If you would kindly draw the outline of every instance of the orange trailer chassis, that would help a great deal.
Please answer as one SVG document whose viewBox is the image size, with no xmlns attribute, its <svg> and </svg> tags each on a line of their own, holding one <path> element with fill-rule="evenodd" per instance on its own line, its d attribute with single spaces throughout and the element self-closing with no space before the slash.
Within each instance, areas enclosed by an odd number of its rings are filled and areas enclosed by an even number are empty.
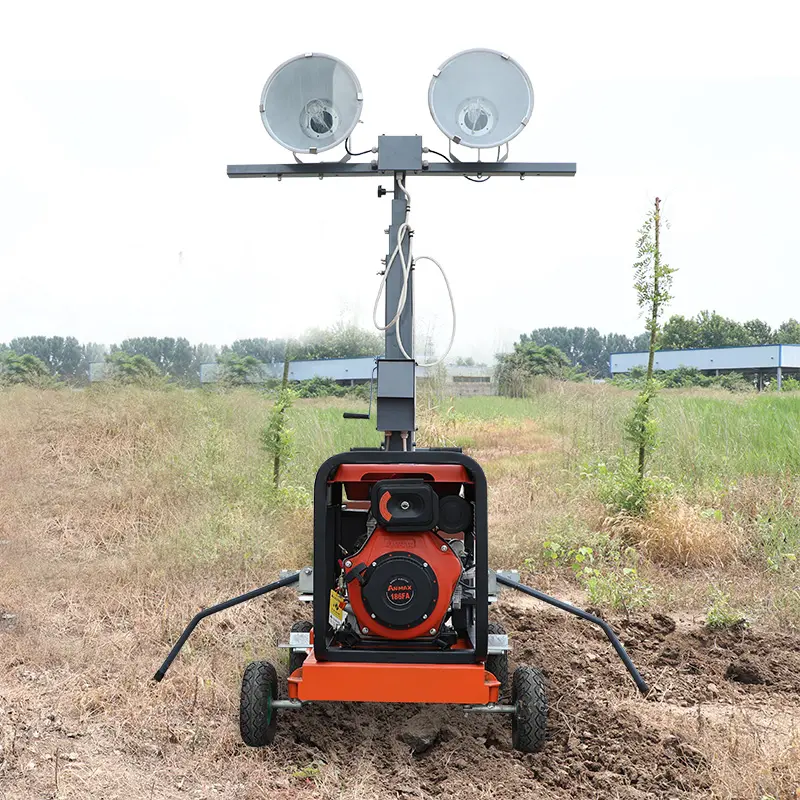
<svg viewBox="0 0 800 800">
<path fill-rule="evenodd" d="M 317 661 L 311 651 L 302 666 L 293 672 L 288 679 L 289 699 L 304 701 L 341 701 L 399 703 L 437 703 L 483 705 L 498 702 L 500 682 L 480 664 L 425 664 Z"/>
</svg>

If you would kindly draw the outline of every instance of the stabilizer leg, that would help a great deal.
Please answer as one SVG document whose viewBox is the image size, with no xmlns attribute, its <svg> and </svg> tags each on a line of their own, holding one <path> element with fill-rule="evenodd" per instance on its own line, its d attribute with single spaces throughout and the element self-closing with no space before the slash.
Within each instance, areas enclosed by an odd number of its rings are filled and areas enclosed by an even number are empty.
<svg viewBox="0 0 800 800">
<path fill-rule="evenodd" d="M 204 618 L 265 594 L 277 589 L 296 583 L 299 579 L 300 572 L 292 575 L 205 609 L 197 614 L 189 623 L 173 647 L 162 665 L 153 677 L 154 681 L 159 682 L 163 679 L 172 662 L 179 652 L 199 622 Z"/>
<path fill-rule="evenodd" d="M 496 577 L 498 583 L 512 588 L 594 624 L 601 628 L 609 640 L 630 674 L 639 690 L 644 695 L 648 694 L 649 687 L 636 668 L 622 644 L 609 624 L 604 620 L 584 610 L 508 578 L 499 573 Z"/>
</svg>

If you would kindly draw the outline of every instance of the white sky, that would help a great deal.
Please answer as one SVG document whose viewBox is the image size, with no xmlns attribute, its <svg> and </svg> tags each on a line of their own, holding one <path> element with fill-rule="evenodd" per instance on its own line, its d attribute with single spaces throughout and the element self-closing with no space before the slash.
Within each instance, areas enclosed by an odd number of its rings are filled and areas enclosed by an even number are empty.
<svg viewBox="0 0 800 800">
<path fill-rule="evenodd" d="M 677 272 L 671 313 L 693 314 L 706 307 L 741 320 L 758 316 L 773 324 L 800 313 L 800 49 L 797 2 L 636 2 L 400 3 L 138 2 L 125 4 L 101 2 L 6 3 L 0 33 L 0 342 L 19 335 L 58 334 L 107 343 L 138 335 L 175 336 L 220 344 L 244 337 L 290 335 L 343 318 L 369 325 L 391 203 L 375 198 L 376 180 L 233 181 L 226 178 L 226 164 L 283 162 L 292 158 L 265 133 L 257 111 L 261 88 L 275 65 L 296 54 L 315 50 L 339 56 L 356 71 L 365 92 L 363 119 L 353 145 L 366 150 L 381 133 L 422 134 L 427 145 L 442 150 L 447 143 L 428 115 L 427 89 L 431 73 L 449 54 L 481 45 L 510 53 L 529 71 L 537 97 L 532 122 L 511 145 L 511 160 L 578 162 L 577 178 L 498 179 L 476 186 L 461 179 L 411 180 L 416 253 L 434 255 L 448 270 L 458 306 L 459 328 L 453 354 L 489 357 L 524 331 L 547 325 L 578 325 L 636 334 L 641 328 L 631 283 L 636 233 L 656 193 L 672 226 L 664 238 L 665 255 Z M 438 343 L 447 339 L 446 295 L 433 265 L 420 264 L 417 287 L 420 332 L 435 327 Z"/>
</svg>

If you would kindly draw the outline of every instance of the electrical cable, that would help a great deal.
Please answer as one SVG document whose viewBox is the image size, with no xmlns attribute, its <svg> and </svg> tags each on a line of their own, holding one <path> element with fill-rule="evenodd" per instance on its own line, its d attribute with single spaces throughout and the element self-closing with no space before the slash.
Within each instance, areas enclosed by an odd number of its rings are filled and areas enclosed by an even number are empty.
<svg viewBox="0 0 800 800">
<path fill-rule="evenodd" d="M 406 209 L 404 221 L 398 228 L 397 243 L 386 265 L 373 308 L 373 323 L 378 330 L 385 331 L 394 326 L 398 345 L 401 352 L 406 359 L 413 360 L 404 347 L 400 331 L 399 322 L 407 301 L 409 280 L 412 266 L 416 261 L 427 260 L 433 262 L 441 272 L 449 297 L 452 315 L 452 323 L 450 340 L 444 353 L 437 359 L 429 363 L 417 363 L 423 367 L 433 367 L 443 362 L 452 348 L 456 331 L 456 309 L 451 287 L 445 271 L 437 260 L 429 256 L 420 256 L 414 260 L 411 253 L 411 230 L 409 221 L 411 206 L 410 194 L 406 188 L 403 180 L 398 177 L 396 182 L 406 199 Z M 391 321 L 382 326 L 378 321 L 378 307 L 391 270 L 399 256 L 403 275 L 403 281 L 396 311 Z M 404 252 L 403 247 L 406 236 L 409 236 L 408 261 Z"/>
<path fill-rule="evenodd" d="M 345 149 L 348 155 L 353 156 L 359 156 L 374 152 L 374 148 L 367 150 L 355 153 L 350 151 L 349 144 L 350 137 L 345 138 Z"/>
<path fill-rule="evenodd" d="M 432 153 L 442 158 L 446 161 L 452 163 L 450 158 L 444 154 L 440 152 L 430 148 L 425 148 L 426 153 Z"/>
<path fill-rule="evenodd" d="M 442 158 L 449 163 L 453 163 L 451 158 L 440 152 L 429 148 L 425 148 L 425 152 L 434 154 Z M 462 176 L 471 182 L 482 183 L 488 181 L 491 176 L 485 176 L 482 178 L 474 178 L 466 175 Z"/>
</svg>

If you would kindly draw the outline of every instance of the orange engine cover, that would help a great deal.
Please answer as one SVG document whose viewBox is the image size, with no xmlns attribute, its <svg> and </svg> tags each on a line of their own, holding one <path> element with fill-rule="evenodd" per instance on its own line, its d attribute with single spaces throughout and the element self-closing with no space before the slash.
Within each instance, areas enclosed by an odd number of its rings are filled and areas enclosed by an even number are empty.
<svg viewBox="0 0 800 800">
<path fill-rule="evenodd" d="M 462 573 L 461 561 L 443 539 L 432 532 L 408 533 L 390 533 L 378 526 L 361 550 L 349 557 L 345 563 L 349 600 L 362 633 L 400 640 L 434 636 L 438 633 L 451 602 L 451 598 Z"/>
</svg>

